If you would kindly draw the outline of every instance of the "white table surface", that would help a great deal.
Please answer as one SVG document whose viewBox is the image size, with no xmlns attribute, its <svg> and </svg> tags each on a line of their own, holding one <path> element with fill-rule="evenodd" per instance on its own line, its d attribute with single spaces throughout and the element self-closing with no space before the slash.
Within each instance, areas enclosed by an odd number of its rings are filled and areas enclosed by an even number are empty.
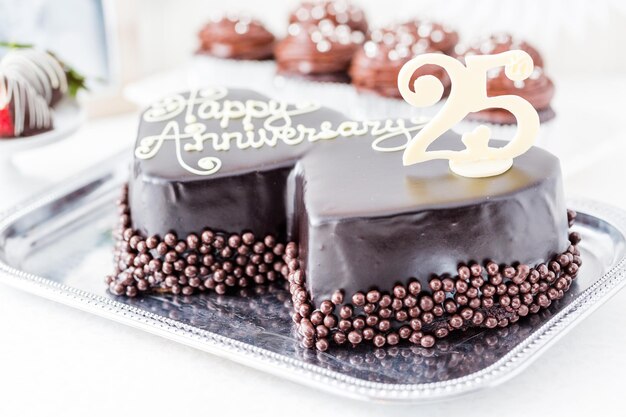
<svg viewBox="0 0 626 417">
<path fill-rule="evenodd" d="M 0 416 L 43 416 L 212 415 L 276 416 L 291 413 L 299 415 L 398 415 L 425 416 L 456 415 L 469 416 L 502 415 L 575 416 L 624 415 L 626 402 L 624 376 L 626 372 L 626 291 L 622 291 L 547 351 L 520 375 L 502 385 L 456 400 L 425 405 L 393 406 L 348 400 L 304 387 L 120 324 L 1 285 L 0 290 Z M 599 87 L 589 83 L 573 83 L 567 88 L 561 88 L 556 107 L 564 129 L 559 129 L 564 146 L 580 146 L 580 154 L 601 154 L 580 169 L 567 169 L 566 192 L 570 195 L 582 195 L 626 208 L 623 181 L 626 177 L 626 138 L 619 127 L 623 119 L 623 109 L 612 108 L 626 92 L 626 79 L 604 81 Z M 12 196 L 6 196 L 0 179 L 0 210 L 48 186 L 50 180 L 59 181 L 123 149 L 132 147 L 137 115 L 125 115 L 91 121 L 77 133 L 63 142 L 19 156 L 16 163 L 34 178 L 33 185 Z M 582 109 L 594 100 L 596 113 L 587 117 Z M 610 146 L 601 151 L 596 145 L 601 142 Z M 601 125 L 596 130 L 592 127 L 595 120 Z"/>
</svg>

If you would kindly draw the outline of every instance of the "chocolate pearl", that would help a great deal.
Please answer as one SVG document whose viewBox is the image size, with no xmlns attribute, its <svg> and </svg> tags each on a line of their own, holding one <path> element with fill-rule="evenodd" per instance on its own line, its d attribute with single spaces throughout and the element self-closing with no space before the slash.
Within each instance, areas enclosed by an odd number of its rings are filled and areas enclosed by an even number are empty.
<svg viewBox="0 0 626 417">
<path fill-rule="evenodd" d="M 163 240 L 166 245 L 172 248 L 177 244 L 178 240 L 175 234 L 173 233 L 166 233 Z"/>
<path fill-rule="evenodd" d="M 571 232 L 569 235 L 569 240 L 573 245 L 577 245 L 581 240 L 582 239 L 580 234 L 577 232 Z"/>
<path fill-rule="evenodd" d="M 422 326 L 422 322 L 419 319 L 415 318 L 411 320 L 409 324 L 411 328 L 415 331 L 417 331 L 421 330 Z"/>
<path fill-rule="evenodd" d="M 254 234 L 250 232 L 245 232 L 241 237 L 242 240 L 244 244 L 249 246 L 253 244 L 255 242 L 255 238 Z"/>
<path fill-rule="evenodd" d="M 329 334 L 329 330 L 326 326 L 322 325 L 317 325 L 315 329 L 316 329 L 316 337 L 319 338 L 324 338 L 328 336 Z"/>
<path fill-rule="evenodd" d="M 322 352 L 324 352 L 329 348 L 329 344 L 328 340 L 324 338 L 319 338 L 315 343 L 315 345 L 316 349 Z"/>
<path fill-rule="evenodd" d="M 334 310 L 334 306 L 332 302 L 329 300 L 324 300 L 320 305 L 320 310 L 324 315 L 328 315 L 329 314 Z"/>
<path fill-rule="evenodd" d="M 445 311 L 449 314 L 452 314 L 456 312 L 457 310 L 457 306 L 455 302 L 453 300 L 449 299 L 444 302 L 444 307 Z"/>
<path fill-rule="evenodd" d="M 420 344 L 422 336 L 423 336 L 422 332 L 417 331 L 413 331 L 415 332 L 412 332 L 409 338 L 409 341 L 414 344 Z"/>
<path fill-rule="evenodd" d="M 359 291 L 352 296 L 352 304 L 358 307 L 363 306 L 365 303 L 365 295 Z"/>
<path fill-rule="evenodd" d="M 312 312 L 310 318 L 311 323 L 317 326 L 318 325 L 319 325 L 323 322 L 324 316 L 320 311 L 316 310 Z"/>
<path fill-rule="evenodd" d="M 432 291 L 436 291 L 434 292 L 441 290 L 442 286 L 442 282 L 441 280 L 437 278 L 434 278 L 429 281 L 429 285 Z"/>
<path fill-rule="evenodd" d="M 213 232 L 209 230 L 205 230 L 201 235 L 201 240 L 203 244 L 209 245 L 211 244 L 214 238 L 214 234 Z"/>
<path fill-rule="evenodd" d="M 374 337 L 376 333 L 375 333 L 374 329 L 368 327 L 368 328 L 363 329 L 362 332 L 363 339 L 368 340 L 372 340 Z"/>
<path fill-rule="evenodd" d="M 345 333 L 341 332 L 336 332 L 333 336 L 333 340 L 334 340 L 336 344 L 341 345 L 346 342 L 346 338 L 347 340 Z"/>
<path fill-rule="evenodd" d="M 542 293 L 543 294 L 539 294 L 537 298 L 537 303 L 538 303 L 540 307 L 546 308 L 547 307 L 551 304 L 551 300 L 546 295 Z"/>
<path fill-rule="evenodd" d="M 408 309 L 408 312 L 409 316 L 414 318 L 419 316 L 421 313 L 421 309 L 420 311 L 419 307 L 415 306 Z"/>
<path fill-rule="evenodd" d="M 396 345 L 399 343 L 400 339 L 399 335 L 396 333 L 391 333 L 387 335 L 386 340 L 387 344 L 388 344 L 392 346 Z"/>
<path fill-rule="evenodd" d="M 500 305 L 505 306 L 509 306 L 511 301 L 510 297 L 506 295 L 504 295 L 500 297 L 499 301 Z"/>
<path fill-rule="evenodd" d="M 432 323 L 434 320 L 434 314 L 433 314 L 429 312 L 424 312 L 426 313 L 423 313 L 421 318 L 423 323 L 428 324 Z"/>
<path fill-rule="evenodd" d="M 386 319 L 392 316 L 392 310 L 388 308 L 383 308 L 379 310 L 378 314 L 381 318 L 385 318 Z"/>
<path fill-rule="evenodd" d="M 417 296 L 421 291 L 421 285 L 419 281 L 410 281 L 408 287 L 409 293 L 414 296 Z"/>
<path fill-rule="evenodd" d="M 149 284 L 147 280 L 143 279 L 141 279 L 137 281 L 137 288 L 141 291 L 145 291 L 149 288 Z"/>
<path fill-rule="evenodd" d="M 472 287 L 467 290 L 466 294 L 468 298 L 476 298 L 478 295 L 478 289 L 474 287 Z"/>
<path fill-rule="evenodd" d="M 468 297 L 462 294 L 458 294 L 454 296 L 456 303 L 461 306 L 467 305 L 469 300 L 468 301 Z"/>
<path fill-rule="evenodd" d="M 420 343 L 422 347 L 427 348 L 431 348 L 435 343 L 435 339 L 433 336 L 429 335 L 425 335 L 420 339 Z"/>
<path fill-rule="evenodd" d="M 550 288 L 547 292 L 548 297 L 550 300 L 554 300 L 557 299 L 559 294 L 557 289 L 555 288 Z"/>
<path fill-rule="evenodd" d="M 408 296 L 404 298 L 403 303 L 405 307 L 410 308 L 415 307 L 413 306 L 417 305 L 417 298 L 411 295 L 408 295 Z"/>
<path fill-rule="evenodd" d="M 455 283 L 457 293 L 461 294 L 465 293 L 468 289 L 469 288 L 467 283 L 465 281 L 461 280 L 457 280 L 456 285 Z M 469 270 L 468 268 L 468 272 L 469 274 Z"/>
<path fill-rule="evenodd" d="M 481 288 L 484 284 L 485 282 L 481 275 L 477 277 L 473 277 L 470 282 L 473 287 L 476 288 Z"/>
<path fill-rule="evenodd" d="M 258 254 L 262 254 L 265 250 L 265 246 L 263 242 L 257 242 L 253 245 L 252 249 L 254 253 Z"/>
<path fill-rule="evenodd" d="M 379 331 L 386 332 L 391 328 L 391 324 L 389 320 L 381 320 L 378 324 Z"/>
<path fill-rule="evenodd" d="M 331 297 L 332 302 L 336 305 L 343 303 L 344 296 L 342 291 L 338 290 L 339 291 L 335 291 Z"/>
<path fill-rule="evenodd" d="M 484 322 L 484 323 L 487 328 L 494 328 L 497 326 L 498 322 L 498 321 L 496 318 L 492 317 L 488 317 Z"/>
<path fill-rule="evenodd" d="M 407 290 L 401 285 L 396 285 L 393 289 L 393 293 L 396 298 L 399 299 L 403 299 L 407 294 Z"/>
<path fill-rule="evenodd" d="M 473 309 L 471 308 L 465 308 L 461 310 L 460 315 L 461 316 L 463 320 L 469 320 L 473 317 L 474 313 Z"/>
<path fill-rule="evenodd" d="M 310 320 L 306 318 L 302 318 L 299 323 L 299 333 L 306 338 L 313 338 L 315 335 L 315 328 L 311 321 Z"/>
<path fill-rule="evenodd" d="M 130 286 L 126 288 L 126 296 L 132 298 L 136 296 L 137 296 L 138 292 L 136 287 L 132 286 Z"/>
<path fill-rule="evenodd" d="M 515 268 L 514 268 L 510 266 L 506 266 L 503 270 L 502 275 L 507 279 L 511 279 L 515 276 L 516 272 Z"/>
<path fill-rule="evenodd" d="M 219 250 L 223 249 L 226 245 L 226 242 L 224 236 L 219 235 L 215 235 L 213 240 L 211 244 L 214 248 Z"/>
<path fill-rule="evenodd" d="M 434 302 L 432 298 L 429 296 L 425 295 L 420 298 L 420 308 L 424 311 L 431 311 L 434 306 Z"/>
<path fill-rule="evenodd" d="M 475 309 L 479 308 L 481 305 L 481 299 L 479 298 L 474 298 L 470 300 L 469 300 L 468 304 L 467 304 L 470 308 Z"/>
<path fill-rule="evenodd" d="M 522 301 L 525 303 L 523 304 L 530 305 L 533 301 L 533 296 L 531 293 L 527 293 L 522 296 Z"/>
<path fill-rule="evenodd" d="M 164 243 L 162 242 L 158 244 L 156 249 L 159 256 L 161 256 L 165 255 L 168 251 L 168 246 Z"/>
<path fill-rule="evenodd" d="M 567 273 L 573 276 L 576 276 L 578 273 L 579 268 L 578 264 L 574 263 L 572 263 L 566 268 Z"/>
<path fill-rule="evenodd" d="M 219 295 L 224 295 L 226 292 L 227 288 L 225 284 L 224 283 L 220 283 L 215 286 L 215 292 Z"/>
<path fill-rule="evenodd" d="M 444 314 L 444 310 L 442 306 L 440 305 L 436 305 L 435 307 L 434 305 L 432 312 L 436 317 L 440 317 Z"/>
<path fill-rule="evenodd" d="M 474 325 L 478 326 L 482 324 L 485 318 L 484 314 L 481 312 L 475 312 L 472 318 L 472 321 Z"/>
<path fill-rule="evenodd" d="M 406 311 L 402 310 L 396 312 L 395 317 L 397 321 L 402 322 L 406 321 L 408 319 L 408 315 Z"/>
<path fill-rule="evenodd" d="M 362 335 L 360 331 L 351 331 L 348 335 L 348 339 L 353 345 L 357 345 L 358 344 L 363 340 Z"/>
<path fill-rule="evenodd" d="M 436 329 L 434 333 L 437 338 L 442 338 L 446 337 L 449 333 L 448 329 L 444 327 L 439 327 L 441 328 Z"/>
<path fill-rule="evenodd" d="M 340 330 L 345 332 L 352 328 L 352 324 L 349 320 L 345 319 L 343 319 L 339 321 L 338 327 Z"/>
<path fill-rule="evenodd" d="M 331 314 L 324 317 L 323 322 L 323 324 L 327 327 L 332 329 L 333 328 L 336 326 L 338 321 L 337 320 L 336 316 L 335 316 Z"/>
<path fill-rule="evenodd" d="M 386 339 L 383 335 L 379 334 L 378 334 L 374 336 L 373 341 L 374 345 L 379 348 L 385 345 L 386 341 Z"/>
<path fill-rule="evenodd" d="M 523 294 L 527 293 L 531 291 L 531 286 L 530 282 L 526 281 L 525 281 L 519 285 L 519 292 Z"/>
<path fill-rule="evenodd" d="M 548 266 L 551 271 L 555 273 L 559 273 L 561 271 L 561 267 L 559 263 L 555 261 L 551 261 Z"/>
<path fill-rule="evenodd" d="M 391 306 L 394 311 L 397 311 L 403 308 L 403 303 L 401 299 L 397 299 L 397 298 L 392 301 L 392 305 Z"/>
<path fill-rule="evenodd" d="M 494 262 L 490 262 L 492 261 L 488 262 L 486 266 L 487 274 L 491 276 L 494 276 L 499 273 L 499 266 Z"/>
<path fill-rule="evenodd" d="M 184 274 L 189 278 L 193 278 L 197 276 L 198 270 L 195 266 L 187 266 L 184 270 Z"/>
<path fill-rule="evenodd" d="M 529 314 L 529 309 L 527 305 L 521 304 L 517 310 L 518 315 L 523 317 Z"/>
<path fill-rule="evenodd" d="M 472 264 L 470 267 L 470 271 L 473 277 L 480 277 L 482 274 L 483 270 L 480 264 Z"/>
<path fill-rule="evenodd" d="M 459 282 L 461 282 L 469 280 L 471 273 L 470 269 L 466 266 L 460 266 L 457 271 L 459 277 L 461 281 L 458 281 L 457 282 L 457 286 Z M 458 290 L 458 286 L 457 287 Z"/>
<path fill-rule="evenodd" d="M 534 284 L 538 282 L 540 279 L 540 275 L 538 271 L 533 269 L 533 270 L 530 271 L 528 281 L 531 283 L 529 284 Z"/>
<path fill-rule="evenodd" d="M 352 323 L 353 328 L 357 330 L 362 330 L 365 326 L 365 321 L 363 317 L 358 317 L 354 319 Z"/>
<path fill-rule="evenodd" d="M 228 275 L 224 281 L 225 284 L 229 287 L 231 287 L 235 285 L 237 281 L 236 278 L 232 275 Z"/>
<path fill-rule="evenodd" d="M 434 302 L 438 304 L 443 303 L 446 297 L 445 294 L 445 292 L 441 290 L 439 290 L 434 292 L 432 297 L 433 297 Z"/>
<path fill-rule="evenodd" d="M 347 319 L 351 317 L 353 313 L 353 311 L 351 307 L 347 305 L 341 307 L 340 310 L 339 314 L 342 319 Z"/>
<path fill-rule="evenodd" d="M 383 294 L 379 302 L 379 306 L 382 308 L 384 308 L 389 307 L 392 303 L 392 299 L 389 295 L 385 294 L 384 296 Z"/>
<path fill-rule="evenodd" d="M 412 333 L 412 332 L 411 328 L 407 326 L 404 326 L 399 329 L 398 333 L 401 339 L 408 339 Z"/>
<path fill-rule="evenodd" d="M 381 296 L 379 291 L 375 290 L 371 290 L 366 294 L 366 298 L 369 303 L 375 303 L 379 301 Z"/>
<path fill-rule="evenodd" d="M 371 327 L 373 327 L 377 325 L 379 320 L 377 316 L 371 315 L 370 315 L 366 317 L 366 324 Z"/>
<path fill-rule="evenodd" d="M 370 314 L 374 312 L 376 308 L 377 307 L 373 304 L 369 303 L 364 306 L 363 305 L 363 310 L 366 314 Z"/>
<path fill-rule="evenodd" d="M 519 292 L 519 287 L 516 286 L 516 285 L 512 285 L 507 288 L 507 294 L 511 295 L 509 296 L 514 296 L 518 294 Z"/>
<path fill-rule="evenodd" d="M 194 265 L 198 263 L 198 255 L 195 253 L 189 253 L 185 258 L 186 262 L 190 265 Z"/>
<path fill-rule="evenodd" d="M 502 284 L 503 280 L 502 274 L 498 273 L 496 275 L 490 276 L 489 281 L 491 285 L 498 286 Z"/>
<path fill-rule="evenodd" d="M 454 314 L 449 320 L 449 323 L 452 328 L 458 329 L 462 327 L 464 322 L 462 317 L 459 315 Z"/>
</svg>

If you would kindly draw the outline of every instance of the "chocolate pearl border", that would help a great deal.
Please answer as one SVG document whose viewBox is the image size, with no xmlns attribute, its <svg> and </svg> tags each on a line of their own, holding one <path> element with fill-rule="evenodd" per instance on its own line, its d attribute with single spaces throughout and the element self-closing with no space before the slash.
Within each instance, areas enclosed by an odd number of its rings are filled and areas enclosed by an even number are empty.
<svg viewBox="0 0 626 417">
<path fill-rule="evenodd" d="M 114 252 L 114 273 L 106 277 L 105 281 L 111 294 L 135 297 L 143 293 L 151 292 L 190 295 L 201 292 L 213 291 L 221 295 L 243 288 L 275 282 L 283 279 L 285 244 L 277 242 L 276 238 L 269 235 L 260 240 L 251 233 L 229 234 L 214 231 L 207 228 L 197 234 L 192 233 L 182 239 L 171 233 L 161 236 L 145 237 L 131 227 L 131 217 L 127 199 L 128 189 L 126 184 L 118 201 L 119 222 L 114 234 L 115 245 Z"/>
<path fill-rule="evenodd" d="M 377 347 L 392 346 L 404 341 L 426 348 L 434 346 L 437 340 L 444 338 L 454 331 L 461 331 L 471 328 L 503 328 L 525 316 L 547 308 L 554 302 L 561 299 L 570 288 L 582 264 L 578 247 L 581 237 L 577 232 L 570 232 L 569 237 L 570 244 L 566 251 L 555 256 L 548 262 L 531 267 L 523 264 L 515 266 L 487 262 L 483 265 L 474 263 L 460 265 L 455 276 L 432 276 L 428 288 L 422 288 L 422 284 L 416 279 L 410 279 L 403 283 L 399 283 L 389 292 L 374 289 L 353 294 L 349 298 L 339 289 L 330 299 L 321 301 L 316 309 L 305 286 L 306 279 L 298 258 L 298 246 L 294 243 L 287 244 L 284 258 L 294 308 L 293 319 L 304 347 L 326 351 L 332 344 L 357 346 L 362 343 L 370 343 Z M 567 214 L 570 229 L 577 215 L 574 211 L 568 210 Z"/>
<path fill-rule="evenodd" d="M 220 295 L 253 286 L 287 279 L 293 305 L 293 319 L 303 347 L 325 351 L 332 345 L 358 345 L 371 342 L 375 347 L 393 346 L 405 341 L 424 348 L 429 348 L 452 332 L 475 328 L 503 328 L 525 316 L 536 313 L 562 298 L 571 286 L 582 263 L 577 246 L 582 237 L 574 231 L 569 234 L 570 245 L 566 251 L 553 257 L 549 262 L 530 267 L 526 265 L 501 265 L 494 263 L 460 265 L 454 276 L 432 276 L 427 289 L 414 277 L 398 284 L 389 292 L 373 289 L 352 294 L 348 299 L 341 289 L 315 307 L 306 288 L 306 279 L 298 258 L 298 245 L 294 242 L 280 243 L 270 234 L 259 241 L 252 233 L 228 234 L 207 229 L 180 239 L 174 234 L 145 237 L 131 227 L 131 217 L 127 199 L 128 189 L 126 185 L 118 202 L 119 223 L 114 233 L 114 273 L 105 278 L 111 294 L 132 297 L 151 292 L 189 295 L 202 292 L 213 291 Z M 567 214 L 570 229 L 577 214 L 569 209 Z"/>
</svg>

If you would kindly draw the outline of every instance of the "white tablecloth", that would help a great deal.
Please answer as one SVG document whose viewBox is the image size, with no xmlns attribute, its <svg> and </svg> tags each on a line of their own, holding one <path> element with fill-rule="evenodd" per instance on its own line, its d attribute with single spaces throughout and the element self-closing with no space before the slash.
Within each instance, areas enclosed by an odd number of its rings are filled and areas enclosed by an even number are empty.
<svg viewBox="0 0 626 417">
<path fill-rule="evenodd" d="M 315 391 L 140 331 L 0 285 L 0 416 L 28 416 L 201 415 L 227 415 L 274 416 L 289 413 L 300 415 L 457 415 L 461 416 L 507 415 L 561 415 L 578 416 L 619 414 L 626 401 L 623 378 L 626 373 L 626 355 L 622 352 L 626 342 L 626 292 L 621 292 L 547 351 L 523 373 L 503 385 L 452 401 L 416 406 L 392 406 L 354 401 Z M 567 170 L 566 190 L 569 195 L 583 195 L 626 208 L 626 197 L 622 182 L 626 175 L 622 132 L 623 108 L 614 108 L 624 96 L 626 79 L 606 81 L 598 86 L 588 83 L 573 83 L 559 90 L 557 110 L 566 127 L 561 130 L 560 144 L 580 148 L 580 155 L 601 153 L 579 170 Z M 58 181 L 90 166 L 95 162 L 131 146 L 134 139 L 136 115 L 126 115 L 92 121 L 72 137 L 60 143 L 20 156 L 17 160 L 20 167 L 35 177 Z M 47 185 L 41 180 L 20 195 L 6 196 L 0 183 L 0 210 Z M 595 110 L 583 112 L 586 106 Z"/>
</svg>

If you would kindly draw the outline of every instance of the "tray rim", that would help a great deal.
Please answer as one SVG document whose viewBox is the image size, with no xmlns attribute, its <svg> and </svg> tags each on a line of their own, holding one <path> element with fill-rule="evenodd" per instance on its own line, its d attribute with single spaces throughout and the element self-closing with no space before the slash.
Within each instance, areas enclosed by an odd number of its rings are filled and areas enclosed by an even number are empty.
<svg viewBox="0 0 626 417">
<path fill-rule="evenodd" d="M 366 381 L 291 358 L 180 322 L 95 294 L 68 286 L 15 268 L 0 260 L 0 282 L 45 298 L 125 324 L 234 361 L 283 378 L 337 395 L 362 400 L 399 403 L 431 402 L 469 393 L 500 384 L 520 373 L 566 333 L 566 329 L 573 327 L 619 291 L 626 283 L 626 255 L 615 262 L 607 272 L 579 295 L 567 306 L 534 332 L 525 340 L 492 365 L 463 377 L 445 381 L 416 384 L 397 384 Z M 89 180 L 69 181 L 44 194 L 0 213 L 0 234 L 21 218 L 85 185 L 103 177 L 94 175 Z M 567 206 L 576 210 L 599 218 L 614 226 L 626 239 L 626 211 L 608 204 L 585 198 L 567 198 Z"/>
</svg>

